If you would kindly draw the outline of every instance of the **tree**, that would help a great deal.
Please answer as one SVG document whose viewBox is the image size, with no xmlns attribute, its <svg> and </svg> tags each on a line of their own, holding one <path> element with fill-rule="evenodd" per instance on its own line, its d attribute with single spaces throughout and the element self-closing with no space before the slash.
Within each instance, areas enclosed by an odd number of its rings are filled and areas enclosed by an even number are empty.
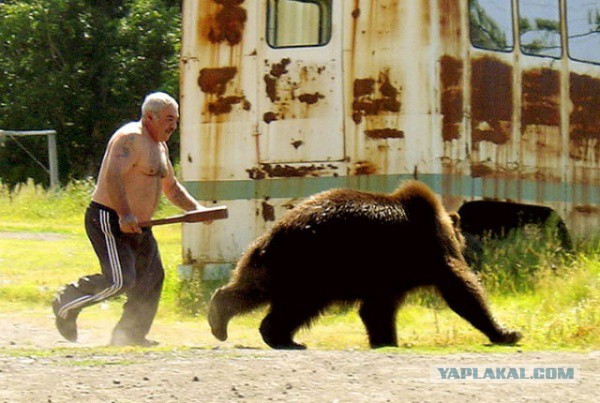
<svg viewBox="0 0 600 403">
<path fill-rule="evenodd" d="M 471 41 L 476 46 L 492 50 L 511 50 L 512 45 L 507 37 L 507 33 L 502 30 L 494 18 L 487 13 L 484 7 L 480 5 L 478 0 L 471 0 L 469 4 L 470 28 Z"/>
<path fill-rule="evenodd" d="M 535 18 L 534 23 L 524 16 L 519 19 L 519 31 L 521 47 L 523 52 L 535 55 L 559 57 L 561 48 L 560 41 L 560 24 L 558 20 L 539 18 Z"/>
<path fill-rule="evenodd" d="M 78 178 L 96 175 L 103 151 L 110 135 L 124 121 L 138 119 L 140 103 L 147 93 L 157 90 L 167 91 L 177 98 L 179 40 L 180 34 L 180 5 L 173 1 L 159 0 L 12 0 L 0 4 L 0 128 L 12 130 L 26 130 L 50 128 L 57 130 L 61 179 Z M 7 143 L 0 151 L 0 178 L 4 183 L 13 184 L 31 177 L 37 182 L 48 183 L 44 172 L 33 166 L 24 153 Z M 31 145 L 36 155 L 45 156 L 45 142 Z"/>
</svg>

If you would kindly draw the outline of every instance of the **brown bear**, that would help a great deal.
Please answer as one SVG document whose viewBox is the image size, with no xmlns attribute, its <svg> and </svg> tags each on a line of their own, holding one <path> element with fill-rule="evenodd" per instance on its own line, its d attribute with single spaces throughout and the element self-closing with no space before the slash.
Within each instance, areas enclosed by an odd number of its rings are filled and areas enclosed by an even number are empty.
<svg viewBox="0 0 600 403">
<path fill-rule="evenodd" d="M 210 301 L 208 319 L 213 335 L 220 340 L 227 340 L 227 324 L 233 316 L 247 312 L 265 304 L 270 304 L 270 309 L 259 328 L 265 343 L 275 349 L 298 349 L 306 347 L 293 341 L 297 329 L 308 325 L 332 303 L 360 302 L 359 314 L 366 328 L 371 348 L 397 346 L 396 325 L 396 312 L 407 292 L 419 286 L 435 286 L 452 309 L 486 335 L 492 343 L 514 344 L 522 337 L 519 332 L 504 329 L 495 322 L 486 304 L 483 289 L 466 264 L 462 251 L 464 244 L 458 225 L 457 215 L 450 216 L 437 197 L 425 184 L 411 180 L 390 194 L 373 193 L 347 189 L 334 189 L 314 195 L 288 212 L 250 246 L 240 259 L 229 283 L 215 292 Z"/>
</svg>

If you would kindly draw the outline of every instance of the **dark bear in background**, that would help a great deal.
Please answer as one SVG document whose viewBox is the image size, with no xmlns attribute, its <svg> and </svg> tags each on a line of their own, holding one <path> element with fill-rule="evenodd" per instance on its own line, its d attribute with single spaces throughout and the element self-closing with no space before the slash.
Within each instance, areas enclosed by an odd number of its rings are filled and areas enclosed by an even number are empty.
<svg viewBox="0 0 600 403">
<path fill-rule="evenodd" d="M 573 243 L 567 227 L 561 217 L 552 209 L 546 206 L 528 205 L 490 200 L 469 201 L 458 209 L 463 225 L 463 231 L 481 238 L 488 235 L 494 238 L 505 237 L 510 231 L 522 228 L 528 225 L 534 225 L 541 227 L 548 225 L 552 226 L 560 245 L 564 250 L 569 252 L 573 251 Z"/>
<path fill-rule="evenodd" d="M 240 260 L 228 285 L 217 290 L 210 301 L 208 317 L 213 335 L 220 340 L 227 340 L 227 324 L 233 316 L 247 312 L 265 304 L 270 304 L 270 309 L 259 328 L 265 342 L 273 348 L 306 348 L 293 340 L 294 333 L 303 326 L 307 326 L 327 307 L 336 302 L 360 302 L 359 314 L 366 328 L 371 347 L 397 346 L 396 325 L 396 312 L 406 293 L 419 286 L 435 285 L 453 310 L 486 335 L 492 343 L 514 344 L 521 338 L 521 333 L 504 329 L 495 322 L 486 304 L 483 291 L 476 278 L 469 270 L 462 254 L 463 243 L 458 226 L 452 224 L 457 218 L 448 214 L 434 193 L 424 184 L 413 181 L 405 184 L 389 195 L 344 189 L 326 191 L 313 196 L 291 210 L 250 246 Z"/>
<path fill-rule="evenodd" d="M 465 257 L 470 267 L 476 271 L 480 269 L 487 241 L 491 239 L 501 239 L 507 237 L 511 232 L 522 230 L 529 226 L 534 226 L 541 230 L 540 234 L 545 237 L 549 244 L 560 246 L 556 251 L 568 254 L 574 252 L 573 243 L 568 228 L 558 213 L 546 206 L 530 205 L 510 202 L 490 200 L 479 200 L 466 202 L 458 210 L 461 220 L 462 233 L 466 241 Z"/>
</svg>

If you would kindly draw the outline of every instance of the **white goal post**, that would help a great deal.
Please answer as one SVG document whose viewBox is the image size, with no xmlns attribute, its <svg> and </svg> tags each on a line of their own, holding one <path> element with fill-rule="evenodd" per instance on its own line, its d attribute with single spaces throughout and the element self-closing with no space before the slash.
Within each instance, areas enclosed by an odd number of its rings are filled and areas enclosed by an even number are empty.
<svg viewBox="0 0 600 403">
<path fill-rule="evenodd" d="M 58 188 L 60 185 L 59 181 L 58 168 L 57 147 L 56 142 L 56 130 L 22 131 L 9 131 L 0 129 L 0 140 L 5 136 L 9 137 L 16 141 L 25 152 L 49 174 L 50 178 L 50 186 L 54 189 Z M 41 136 L 47 136 L 48 142 L 48 156 L 49 166 L 47 167 L 43 164 L 20 143 L 16 139 L 16 137 L 33 136 Z"/>
</svg>

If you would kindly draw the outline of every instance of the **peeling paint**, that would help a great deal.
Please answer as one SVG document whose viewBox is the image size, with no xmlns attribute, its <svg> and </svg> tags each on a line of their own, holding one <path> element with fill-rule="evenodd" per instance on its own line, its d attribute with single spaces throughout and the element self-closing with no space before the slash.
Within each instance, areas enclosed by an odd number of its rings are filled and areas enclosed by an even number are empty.
<svg viewBox="0 0 600 403">
<path fill-rule="evenodd" d="M 296 149 L 300 148 L 304 143 L 302 140 L 296 140 L 291 143 L 292 146 Z"/>
<path fill-rule="evenodd" d="M 213 16 L 208 33 L 208 39 L 214 43 L 227 42 L 231 47 L 238 44 L 242 41 L 245 24 L 247 20 L 247 10 L 240 6 L 245 0 L 212 0 L 219 5 L 219 11 Z"/>
</svg>

